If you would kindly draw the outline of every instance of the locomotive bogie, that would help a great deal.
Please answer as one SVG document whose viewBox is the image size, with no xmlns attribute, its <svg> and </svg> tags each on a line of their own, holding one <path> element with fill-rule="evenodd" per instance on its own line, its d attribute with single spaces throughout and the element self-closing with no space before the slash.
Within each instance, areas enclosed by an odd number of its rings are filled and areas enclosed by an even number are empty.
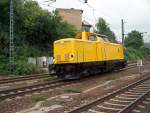
<svg viewBox="0 0 150 113">
<path fill-rule="evenodd" d="M 55 65 L 54 69 L 56 74 L 59 77 L 57 78 L 66 79 L 79 79 L 83 77 L 95 74 L 107 72 L 115 70 L 118 70 L 125 67 L 126 64 L 124 60 L 117 61 L 117 60 L 115 61 L 109 61 L 93 62 L 78 63 L 68 64 L 59 64 Z"/>
</svg>

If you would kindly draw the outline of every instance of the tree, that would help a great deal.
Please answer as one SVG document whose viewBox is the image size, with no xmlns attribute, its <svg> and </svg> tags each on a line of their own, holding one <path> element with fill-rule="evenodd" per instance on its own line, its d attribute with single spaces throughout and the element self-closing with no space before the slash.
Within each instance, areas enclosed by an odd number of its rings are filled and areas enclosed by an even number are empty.
<svg viewBox="0 0 150 113">
<path fill-rule="evenodd" d="M 96 24 L 96 32 L 100 34 L 106 35 L 107 36 L 109 41 L 114 42 L 116 42 L 116 38 L 114 32 L 112 31 L 111 30 L 106 22 L 103 18 L 99 18 L 97 23 Z"/>
<path fill-rule="evenodd" d="M 22 47 L 22 45 L 29 47 L 31 47 L 43 52 L 43 54 L 40 53 L 39 55 L 46 55 L 44 54 L 47 53 L 48 44 L 52 46 L 53 41 L 57 40 L 59 37 L 64 36 L 68 37 L 69 36 L 73 36 L 77 31 L 75 27 L 63 21 L 62 17 L 58 15 L 57 11 L 54 11 L 50 12 L 46 10 L 43 10 L 36 1 L 28 0 L 13 0 L 14 2 L 14 32 L 15 52 L 18 56 L 21 56 L 20 48 L 25 49 L 27 47 L 23 48 Z M 1 10 L 0 11 L 0 53 L 4 52 L 6 53 L 8 54 L 9 46 L 9 5 L 10 1 L 8 0 L 1 0 L 0 3 Z M 6 50 L 4 51 L 4 47 L 7 51 Z M 37 51 L 36 54 L 37 56 Z M 29 56 L 31 55 L 30 53 Z"/>
<path fill-rule="evenodd" d="M 21 61 L 22 62 L 26 62 L 27 58 L 30 56 L 34 57 L 37 56 L 46 56 L 48 53 L 48 48 L 50 44 L 51 50 L 51 54 L 52 56 L 52 52 L 53 42 L 63 36 L 64 37 L 72 37 L 77 31 L 75 27 L 63 21 L 62 17 L 58 15 L 59 14 L 55 11 L 50 12 L 41 8 L 37 2 L 32 0 L 13 0 L 14 6 L 14 33 L 15 53 L 15 60 L 16 64 Z M 0 0 L 0 51 L 0 72 L 8 70 L 9 58 L 9 10 L 10 0 Z M 17 64 L 16 67 L 17 69 Z"/>
<path fill-rule="evenodd" d="M 141 33 L 138 31 L 134 30 L 129 33 L 128 34 L 126 38 L 125 37 L 125 42 L 124 42 L 126 47 L 131 47 L 137 50 L 143 46 L 144 44 L 143 37 Z"/>
<path fill-rule="evenodd" d="M 145 58 L 150 58 L 150 47 L 148 47 L 144 45 L 144 47 L 143 45 L 140 49 L 140 51 Z"/>
</svg>

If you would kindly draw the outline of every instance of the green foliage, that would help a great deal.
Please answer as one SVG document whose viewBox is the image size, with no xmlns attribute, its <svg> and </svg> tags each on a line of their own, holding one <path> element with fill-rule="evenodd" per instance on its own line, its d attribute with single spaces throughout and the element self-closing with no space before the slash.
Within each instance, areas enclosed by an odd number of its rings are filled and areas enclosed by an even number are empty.
<svg viewBox="0 0 150 113">
<path fill-rule="evenodd" d="M 106 35 L 109 41 L 114 42 L 116 42 L 116 38 L 114 32 L 112 32 L 105 20 L 103 18 L 99 18 L 97 23 L 96 24 L 96 30 L 97 28 L 96 32 L 100 34 Z"/>
<path fill-rule="evenodd" d="M 49 97 L 40 95 L 34 95 L 36 96 L 32 96 L 32 100 L 35 102 L 43 101 L 47 99 Z"/>
<path fill-rule="evenodd" d="M 47 10 L 43 10 L 38 4 L 36 1 L 28 0 L 14 0 L 14 31 L 15 43 L 17 47 L 15 48 L 18 53 L 20 51 L 16 49 L 20 49 L 20 48 L 23 44 L 26 46 L 34 48 L 40 51 L 39 53 L 35 52 L 36 55 L 41 55 L 41 54 L 42 51 L 44 55 L 47 53 L 47 49 L 49 45 L 52 47 L 52 43 L 60 37 L 62 36 L 65 37 L 71 37 L 76 34 L 77 31 L 75 27 L 62 20 L 62 17 L 59 16 L 57 11 L 48 12 Z M 1 48 L 0 50 L 4 50 L 2 49 L 6 48 L 8 52 L 8 50 L 9 44 L 8 46 L 9 38 L 9 0 L 2 0 L 0 3 L 1 10 L 0 11 L 0 27 L 0 36 Z"/>
<path fill-rule="evenodd" d="M 40 70 L 36 65 L 30 64 L 25 61 L 19 61 L 17 62 L 15 68 L 16 66 L 15 73 L 17 75 L 27 75 L 35 73 L 40 73 Z"/>
<path fill-rule="evenodd" d="M 27 61 L 23 60 L 26 58 L 21 58 L 23 59 L 19 58 L 22 60 L 18 60 L 15 65 L 15 70 L 14 74 L 17 75 L 27 75 L 37 73 L 41 73 L 42 71 L 38 66 L 31 64 L 27 63 Z M 1 55 L 0 58 L 0 73 L 1 75 L 5 74 L 3 75 L 7 74 L 11 73 L 9 71 L 9 61 L 8 63 L 9 59 L 4 56 Z"/>
<path fill-rule="evenodd" d="M 144 45 L 143 37 L 141 33 L 135 30 L 131 32 L 130 32 L 127 37 L 126 37 L 124 42 L 126 47 L 131 47 L 135 49 L 138 49 Z"/>
<path fill-rule="evenodd" d="M 30 65 L 24 62 L 27 58 L 27 57 L 46 56 L 48 53 L 48 48 L 50 45 L 52 51 L 53 44 L 53 42 L 61 37 L 71 37 L 77 33 L 75 32 L 78 32 L 75 27 L 69 24 L 62 20 L 62 17 L 59 16 L 57 11 L 48 12 L 47 10 L 43 10 L 36 1 L 30 0 L 13 0 L 14 2 L 14 32 L 15 52 L 15 58 L 17 63 L 16 66 L 16 73 L 19 74 L 26 74 L 31 72 L 31 71 L 28 67 L 28 66 L 34 70 L 33 66 Z M 6 60 L 5 63 L 0 61 L 0 72 L 4 72 L 3 71 L 2 69 L 6 68 L 5 71 L 9 69 L 9 68 L 6 64 L 10 63 L 9 62 L 9 6 L 10 0 L 0 0 L 0 51 L 0 55 Z M 51 55 L 52 55 L 52 52 L 51 53 L 50 51 Z"/>
<path fill-rule="evenodd" d="M 143 45 L 140 49 L 141 54 L 145 57 L 143 58 L 150 58 L 150 47 L 144 46 Z"/>
<path fill-rule="evenodd" d="M 63 19 L 59 16 L 57 11 L 48 12 L 48 11 L 41 9 L 37 3 L 38 2 L 32 1 L 26 1 L 24 4 L 24 8 L 21 10 L 25 13 L 22 14 L 24 15 L 22 19 L 23 27 L 22 31 L 24 35 L 24 41 L 29 43 L 29 44 L 34 46 L 39 47 L 42 49 L 40 50 L 47 49 L 49 44 L 52 48 L 52 45 L 53 41 L 57 40 L 60 36 L 65 33 L 71 36 L 75 34 L 77 31 L 74 26 L 72 26 L 62 20 Z"/>
<path fill-rule="evenodd" d="M 139 51 L 133 48 L 130 48 L 130 47 L 126 49 L 125 54 L 125 58 L 129 61 L 134 61 L 140 59 L 144 58 L 143 57 L 142 53 Z"/>
<path fill-rule="evenodd" d="M 8 61 L 7 57 L 6 59 L 4 55 L 0 55 L 0 74 L 4 75 L 2 74 L 8 74 L 9 72 L 8 68 L 9 66 L 7 62 L 8 62 Z"/>
<path fill-rule="evenodd" d="M 125 50 L 125 55 L 126 59 L 130 61 L 134 61 L 139 59 L 150 58 L 150 48 L 149 48 L 145 46 L 140 47 L 142 48 L 136 49 L 129 47 Z"/>
<path fill-rule="evenodd" d="M 133 30 L 135 31 L 132 31 L 129 33 L 125 39 L 125 43 L 126 49 L 125 54 L 126 52 L 126 59 L 131 61 L 132 60 L 142 59 L 146 58 L 150 58 L 150 46 L 147 45 L 149 44 L 144 45 L 143 37 L 141 33 L 139 31 Z"/>
<path fill-rule="evenodd" d="M 43 49 L 43 50 L 39 47 L 34 46 L 36 47 L 34 47 L 28 44 L 29 45 L 25 44 L 27 45 L 23 44 L 22 46 L 18 46 L 17 50 L 16 51 L 17 54 L 16 59 L 22 60 L 26 60 L 28 56 L 29 57 L 34 57 L 46 55 L 46 53 L 47 51 Z"/>
</svg>

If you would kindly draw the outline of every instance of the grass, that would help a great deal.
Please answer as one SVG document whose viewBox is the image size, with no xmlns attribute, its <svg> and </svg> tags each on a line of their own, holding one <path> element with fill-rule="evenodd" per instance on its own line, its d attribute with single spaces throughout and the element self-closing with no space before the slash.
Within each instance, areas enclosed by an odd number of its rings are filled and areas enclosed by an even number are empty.
<svg viewBox="0 0 150 113">
<path fill-rule="evenodd" d="M 65 90 L 64 91 L 64 92 L 71 93 L 82 93 L 82 91 L 78 89 L 67 89 Z"/>
<path fill-rule="evenodd" d="M 32 100 L 35 102 L 44 101 L 49 97 L 41 95 L 35 95 L 37 96 L 32 96 Z"/>
<path fill-rule="evenodd" d="M 48 81 L 56 79 L 58 77 L 52 76 L 47 77 L 49 78 L 44 79 L 44 81 Z"/>
</svg>

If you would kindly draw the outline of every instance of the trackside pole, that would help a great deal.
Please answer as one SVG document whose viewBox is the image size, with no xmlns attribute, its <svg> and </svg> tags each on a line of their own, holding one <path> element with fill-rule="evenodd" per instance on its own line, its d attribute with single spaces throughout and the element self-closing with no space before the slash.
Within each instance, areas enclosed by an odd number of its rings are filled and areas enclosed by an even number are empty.
<svg viewBox="0 0 150 113">
<path fill-rule="evenodd" d="M 143 66 L 143 64 L 142 60 L 137 60 L 137 64 L 139 73 L 141 76 L 142 72 L 142 71 L 141 67 Z"/>
</svg>

